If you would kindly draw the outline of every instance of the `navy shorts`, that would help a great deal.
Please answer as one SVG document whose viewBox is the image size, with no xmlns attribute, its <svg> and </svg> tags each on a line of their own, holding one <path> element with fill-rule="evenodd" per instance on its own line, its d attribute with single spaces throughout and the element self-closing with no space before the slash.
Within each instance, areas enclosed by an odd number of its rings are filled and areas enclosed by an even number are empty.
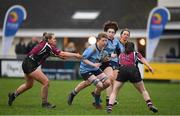
<svg viewBox="0 0 180 116">
<path fill-rule="evenodd" d="M 104 73 L 99 69 L 95 71 L 90 71 L 85 73 L 81 73 L 81 75 L 84 80 L 88 80 L 88 79 L 91 75 L 95 75 L 96 76 L 102 73 Z"/>
<path fill-rule="evenodd" d="M 118 75 L 116 79 L 117 81 L 121 82 L 125 82 L 129 80 L 131 83 L 136 83 L 142 81 L 142 80 L 139 69 L 135 66 L 130 66 L 132 67 L 126 66 L 121 66 L 119 69 Z"/>
<path fill-rule="evenodd" d="M 113 70 L 118 70 L 119 68 L 119 64 L 117 62 L 111 61 L 106 61 L 108 62 L 103 62 L 101 66 L 100 65 L 100 69 L 104 71 L 107 67 L 112 67 Z"/>
<path fill-rule="evenodd" d="M 27 57 L 23 60 L 22 66 L 23 72 L 26 74 L 28 74 L 36 70 L 38 66 L 37 62 L 33 61 L 31 58 Z"/>
</svg>

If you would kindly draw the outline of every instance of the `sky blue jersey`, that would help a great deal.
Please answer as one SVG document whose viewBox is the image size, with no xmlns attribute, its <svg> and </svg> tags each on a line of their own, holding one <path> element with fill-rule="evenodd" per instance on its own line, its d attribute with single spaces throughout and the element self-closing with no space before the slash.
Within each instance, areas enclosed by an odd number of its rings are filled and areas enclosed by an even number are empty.
<svg viewBox="0 0 180 116">
<path fill-rule="evenodd" d="M 117 39 L 116 38 L 112 40 L 108 39 L 108 41 L 107 45 L 104 50 L 109 54 L 110 57 L 112 53 L 116 53 L 116 49 L 119 47 Z M 111 61 L 118 62 L 118 56 L 116 57 L 111 59 Z"/>
<path fill-rule="evenodd" d="M 115 38 L 115 41 L 117 41 L 117 45 L 118 47 L 116 48 L 120 49 L 120 52 L 123 53 L 124 53 L 125 49 L 125 47 L 120 41 L 118 38 Z"/>
<path fill-rule="evenodd" d="M 83 53 L 83 59 L 86 59 L 94 63 L 100 63 L 101 62 L 102 52 L 102 51 L 98 49 L 97 45 L 95 44 L 96 45 L 92 45 L 85 49 L 85 51 Z M 86 73 L 90 71 L 95 71 L 99 69 L 100 68 L 96 68 L 83 62 L 82 60 L 80 63 L 80 73 Z"/>
</svg>

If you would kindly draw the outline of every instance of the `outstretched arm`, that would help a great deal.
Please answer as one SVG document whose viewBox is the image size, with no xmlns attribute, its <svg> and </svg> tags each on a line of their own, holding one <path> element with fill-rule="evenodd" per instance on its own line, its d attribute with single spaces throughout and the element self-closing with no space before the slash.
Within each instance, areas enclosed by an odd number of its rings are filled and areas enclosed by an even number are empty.
<svg viewBox="0 0 180 116">
<path fill-rule="evenodd" d="M 61 51 L 58 56 L 59 57 L 65 59 L 69 58 L 73 58 L 82 59 L 82 57 L 79 53 L 75 53 L 65 52 Z"/>
<path fill-rule="evenodd" d="M 140 60 L 143 64 L 147 66 L 147 67 L 151 73 L 154 73 L 154 70 L 150 65 L 145 58 L 141 58 Z"/>
</svg>

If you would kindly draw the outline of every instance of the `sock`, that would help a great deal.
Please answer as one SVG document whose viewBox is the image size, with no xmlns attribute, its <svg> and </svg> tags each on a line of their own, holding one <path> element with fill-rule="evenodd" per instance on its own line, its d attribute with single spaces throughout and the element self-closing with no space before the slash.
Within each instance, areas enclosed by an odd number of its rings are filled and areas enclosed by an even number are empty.
<svg viewBox="0 0 180 116">
<path fill-rule="evenodd" d="M 16 97 L 20 95 L 20 93 L 14 92 L 14 97 Z"/>
<path fill-rule="evenodd" d="M 112 111 L 113 104 L 108 104 L 107 109 L 111 109 Z"/>
<path fill-rule="evenodd" d="M 79 93 L 78 92 L 77 93 L 74 89 L 71 93 L 72 94 L 75 96 Z"/>
<path fill-rule="evenodd" d="M 106 96 L 106 106 L 110 105 L 109 104 L 109 96 Z"/>
<path fill-rule="evenodd" d="M 47 103 L 46 98 L 42 98 L 42 104 L 43 104 Z"/>
<path fill-rule="evenodd" d="M 147 100 L 146 103 L 148 107 L 152 106 L 153 105 L 151 101 L 152 100 Z"/>
<path fill-rule="evenodd" d="M 95 95 L 95 103 L 96 105 L 100 105 L 100 95 L 93 94 Z"/>
</svg>

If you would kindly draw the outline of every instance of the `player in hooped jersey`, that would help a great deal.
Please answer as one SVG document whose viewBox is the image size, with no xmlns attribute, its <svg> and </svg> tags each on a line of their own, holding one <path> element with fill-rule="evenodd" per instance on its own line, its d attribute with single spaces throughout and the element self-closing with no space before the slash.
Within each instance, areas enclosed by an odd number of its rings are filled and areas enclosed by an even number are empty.
<svg viewBox="0 0 180 116">
<path fill-rule="evenodd" d="M 44 74 L 39 66 L 44 63 L 47 58 L 52 55 L 53 56 L 54 56 L 65 59 L 68 58 L 75 58 L 80 59 L 83 57 L 79 54 L 66 52 L 61 51 L 60 49 L 56 48 L 56 39 L 54 34 L 52 33 L 44 33 L 43 36 L 44 36 L 43 40 L 28 53 L 26 58 L 23 60 L 22 67 L 25 77 L 26 82 L 18 87 L 16 90 L 8 95 L 9 99 L 8 101 L 8 105 L 11 106 L 16 97 L 21 94 L 33 87 L 34 80 L 36 80 L 42 84 L 41 93 L 42 103 L 42 107 L 47 108 L 55 108 L 56 106 L 48 102 L 48 90 L 49 82 L 48 77 Z"/>
<path fill-rule="evenodd" d="M 138 58 L 143 64 L 145 64 L 146 65 L 149 70 L 149 71 L 153 73 L 154 71 L 153 69 L 146 60 L 140 53 L 134 51 L 134 43 L 130 42 L 127 42 L 125 45 L 125 52 L 120 54 L 119 57 L 119 64 L 121 65 L 119 71 L 118 75 L 115 82 L 114 83 L 113 90 L 110 96 L 109 103 L 107 107 L 107 111 L 108 113 L 112 112 L 112 108 L 119 90 L 120 90 L 124 83 L 129 80 L 142 95 L 149 109 L 155 113 L 159 111 L 158 110 L 153 104 L 150 97 L 148 92 L 145 87 L 144 83 L 141 77 L 139 69 L 137 65 Z"/>
</svg>

